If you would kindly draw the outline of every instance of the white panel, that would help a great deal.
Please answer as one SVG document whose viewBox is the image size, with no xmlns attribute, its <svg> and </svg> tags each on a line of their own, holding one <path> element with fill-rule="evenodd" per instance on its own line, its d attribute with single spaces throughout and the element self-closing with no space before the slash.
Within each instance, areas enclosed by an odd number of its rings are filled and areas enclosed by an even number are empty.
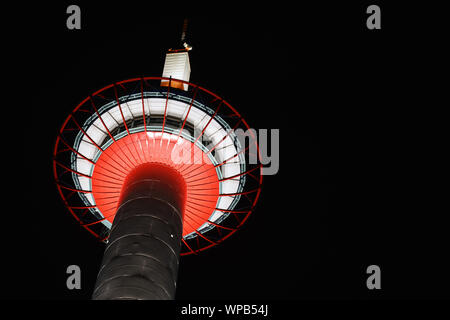
<svg viewBox="0 0 450 320">
<path fill-rule="evenodd" d="M 105 133 L 97 128 L 95 125 L 91 125 L 86 132 L 87 135 L 98 145 L 100 145 L 103 140 L 106 136 L 106 133 Z"/>
<path fill-rule="evenodd" d="M 233 197 L 231 196 L 223 196 L 225 197 L 220 197 L 220 199 L 217 208 L 226 210 L 227 209 L 228 209 L 233 200 Z"/>
<path fill-rule="evenodd" d="M 110 114 L 109 112 L 106 112 L 101 115 L 103 122 L 103 123 L 102 123 L 100 119 L 98 119 L 94 122 L 98 128 L 104 128 L 105 125 L 108 129 L 110 131 L 117 126 L 117 124 L 116 122 Z M 106 132 L 106 129 L 105 130 Z M 104 125 L 103 124 L 104 123 Z"/>
<path fill-rule="evenodd" d="M 196 108 L 192 108 L 190 112 L 188 117 L 188 121 L 193 124 L 196 128 L 199 128 L 199 125 L 202 120 L 205 116 L 206 114 L 202 111 Z"/>
<path fill-rule="evenodd" d="M 217 210 L 215 211 L 214 211 L 209 220 L 213 222 L 216 222 L 220 217 L 224 215 L 224 212 L 222 212 Z"/>
<path fill-rule="evenodd" d="M 93 166 L 90 162 L 83 158 L 79 158 L 81 157 L 77 158 L 77 171 L 81 173 L 86 175 L 90 175 L 91 174 L 91 170 Z"/>
<path fill-rule="evenodd" d="M 200 134 L 205 128 L 205 127 L 208 123 L 211 117 L 205 114 L 201 119 L 201 122 L 200 120 L 197 126 L 198 128 L 198 134 Z M 212 122 L 211 120 L 207 128 L 208 129 Z M 206 134 L 206 129 L 205 132 Z"/>
<path fill-rule="evenodd" d="M 226 178 L 234 176 L 240 173 L 240 165 L 237 163 L 228 162 L 221 166 L 224 179 L 225 178 Z"/>
<path fill-rule="evenodd" d="M 167 53 L 166 55 L 164 67 L 162 77 L 172 78 L 186 81 L 189 81 L 190 75 L 190 68 L 189 57 L 188 52 L 181 52 L 177 53 Z M 188 90 L 188 85 L 184 84 L 183 86 L 184 90 Z M 162 80 L 162 83 L 168 83 L 168 80 Z"/>
<path fill-rule="evenodd" d="M 213 119 L 208 126 L 204 134 L 214 143 L 213 145 L 217 144 L 226 134 L 226 132 L 218 122 L 214 119 Z"/>
<path fill-rule="evenodd" d="M 139 118 L 143 116 L 142 113 L 142 100 L 134 100 L 126 103 L 127 107 L 131 112 L 134 118 Z"/>
<path fill-rule="evenodd" d="M 179 119 L 183 119 L 182 117 L 185 111 L 187 106 L 185 103 L 173 100 L 169 100 L 168 106 L 167 109 L 167 114 L 171 116 Z"/>
<path fill-rule="evenodd" d="M 239 181 L 237 180 L 230 179 L 222 182 L 221 183 L 221 189 L 222 194 L 227 194 L 236 193 L 238 189 L 239 185 Z"/>
<path fill-rule="evenodd" d="M 162 115 L 164 114 L 165 106 L 165 99 L 155 98 L 156 99 L 151 99 L 150 112 L 153 115 Z"/>
<path fill-rule="evenodd" d="M 86 177 L 80 176 L 78 176 L 78 181 L 79 179 L 80 186 L 82 190 L 89 190 L 90 192 L 90 179 Z"/>
<path fill-rule="evenodd" d="M 220 162 L 222 162 L 227 160 L 227 164 L 229 162 L 237 162 L 239 158 L 237 156 L 233 158 L 232 157 L 237 153 L 234 145 L 228 137 L 226 139 L 219 144 L 216 148 L 216 155 L 218 158 Z"/>
<path fill-rule="evenodd" d="M 98 150 L 92 143 L 88 142 L 88 139 L 84 136 L 80 143 L 80 145 L 78 149 L 78 152 L 87 158 L 92 159 L 93 159 L 96 152 Z"/>
<path fill-rule="evenodd" d="M 93 196 L 92 193 L 85 193 L 85 196 L 89 202 L 93 205 L 95 205 L 95 201 Z"/>
<path fill-rule="evenodd" d="M 125 121 L 127 121 L 132 118 L 132 115 L 129 109 L 126 104 L 121 103 L 120 107 L 122 111 L 123 115 L 125 119 Z"/>
<path fill-rule="evenodd" d="M 206 222 L 204 224 L 200 226 L 197 230 L 199 231 L 211 225 L 212 224 L 210 224 Z"/>
<path fill-rule="evenodd" d="M 144 101 L 144 108 L 146 115 L 147 115 L 151 114 L 150 110 L 150 106 L 153 100 L 154 99 L 145 98 Z"/>
<path fill-rule="evenodd" d="M 111 108 L 108 112 L 112 118 L 113 118 L 115 123 L 123 123 L 120 112 L 118 107 Z"/>
</svg>

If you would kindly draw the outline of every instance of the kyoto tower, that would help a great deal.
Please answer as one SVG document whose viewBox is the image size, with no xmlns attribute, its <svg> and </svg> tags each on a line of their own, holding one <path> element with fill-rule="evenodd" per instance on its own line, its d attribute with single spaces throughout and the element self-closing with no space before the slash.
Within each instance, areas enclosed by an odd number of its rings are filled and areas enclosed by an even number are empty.
<svg viewBox="0 0 450 320">
<path fill-rule="evenodd" d="M 197 254 L 220 243 L 239 229 L 248 218 L 255 206 L 261 190 L 262 177 L 257 138 L 241 115 L 226 101 L 207 89 L 189 82 L 190 70 L 189 52 L 192 48 L 185 42 L 186 26 L 185 20 L 180 48 L 167 50 L 162 77 L 139 77 L 116 82 L 94 92 L 79 103 L 67 117 L 59 131 L 54 149 L 53 170 L 57 188 L 68 210 L 81 225 L 99 240 L 107 243 L 92 298 L 96 300 L 125 300 L 174 299 L 180 255 Z"/>
</svg>

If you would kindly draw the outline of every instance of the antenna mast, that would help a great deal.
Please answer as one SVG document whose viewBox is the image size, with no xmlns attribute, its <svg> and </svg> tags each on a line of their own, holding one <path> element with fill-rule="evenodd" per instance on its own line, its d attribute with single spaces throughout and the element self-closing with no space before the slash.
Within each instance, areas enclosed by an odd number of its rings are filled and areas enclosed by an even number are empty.
<svg viewBox="0 0 450 320">
<path fill-rule="evenodd" d="M 181 37 L 181 42 L 185 49 L 190 50 L 192 49 L 192 45 L 191 47 L 185 40 L 186 40 L 186 35 L 188 24 L 188 20 L 189 19 L 185 18 L 183 24 L 182 32 Z"/>
</svg>

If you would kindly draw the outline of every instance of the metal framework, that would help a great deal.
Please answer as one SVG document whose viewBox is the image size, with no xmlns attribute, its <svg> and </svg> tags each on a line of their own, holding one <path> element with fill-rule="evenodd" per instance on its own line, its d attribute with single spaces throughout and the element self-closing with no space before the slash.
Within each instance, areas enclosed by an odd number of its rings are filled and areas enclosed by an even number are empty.
<svg viewBox="0 0 450 320">
<path fill-rule="evenodd" d="M 199 168 L 186 164 L 180 164 L 177 168 L 198 194 L 198 199 L 192 191 L 185 209 L 185 218 L 183 222 L 187 228 L 190 221 L 188 217 L 194 218 L 199 215 L 199 210 L 210 215 L 201 227 L 190 227 L 193 231 L 182 236 L 181 255 L 194 254 L 221 243 L 240 228 L 254 209 L 261 191 L 262 179 L 260 158 L 257 138 L 243 117 L 226 101 L 207 89 L 186 81 L 161 77 L 141 77 L 113 83 L 93 93 L 78 104 L 65 120 L 58 134 L 54 149 L 53 171 L 58 190 L 66 206 L 77 221 L 100 241 L 108 242 L 111 224 L 94 197 L 95 192 L 92 181 L 95 167 L 100 165 L 100 158 L 111 157 L 111 182 L 124 171 L 124 166 L 146 162 L 145 156 L 136 147 L 138 140 L 139 135 L 152 135 L 163 147 L 163 136 L 168 137 L 166 148 L 172 143 L 176 144 L 181 140 L 189 142 L 201 150 L 215 172 L 220 187 L 217 196 L 219 205 L 221 198 L 227 198 L 227 207 L 203 205 L 201 195 L 209 189 L 208 182 L 203 179 Z M 228 158 L 220 159 L 219 152 L 225 141 L 232 141 L 234 153 Z M 199 135 L 195 136 L 196 124 L 189 120 L 194 109 L 203 116 Z M 164 99 L 164 113 L 154 113 L 149 106 L 153 99 Z M 211 143 L 214 133 L 209 132 L 205 143 L 204 137 L 213 124 L 221 127 L 219 141 Z M 137 142 L 125 146 L 134 148 L 119 153 L 111 146 L 119 146 L 120 141 L 127 139 Z M 180 116 L 175 116 L 168 110 L 173 103 L 180 103 L 185 109 Z M 247 133 L 247 145 L 242 145 L 234 134 L 238 128 Z M 230 175 L 223 169 L 232 163 L 239 164 L 238 171 Z M 237 189 L 233 192 L 224 192 L 224 187 L 226 181 L 232 181 Z M 175 88 L 171 85 L 174 81 L 189 86 L 187 91 Z M 113 209 L 118 196 L 117 190 L 110 194 Z M 107 112 L 120 111 L 116 119 L 112 119 Z M 169 81 L 169 85 L 164 87 L 160 85 L 162 80 Z M 136 100 L 141 102 L 140 113 L 136 108 Z M 250 163 L 249 158 L 257 159 L 257 163 Z M 90 169 L 85 171 L 81 170 L 81 164 Z M 92 135 L 93 130 L 98 131 L 97 138 Z M 129 106 L 133 103 L 134 109 Z"/>
</svg>

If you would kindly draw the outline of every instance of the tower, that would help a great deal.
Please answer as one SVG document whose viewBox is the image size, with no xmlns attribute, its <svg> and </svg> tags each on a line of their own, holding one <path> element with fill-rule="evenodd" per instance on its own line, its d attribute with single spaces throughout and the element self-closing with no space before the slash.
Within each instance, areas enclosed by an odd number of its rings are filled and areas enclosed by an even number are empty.
<svg viewBox="0 0 450 320">
<path fill-rule="evenodd" d="M 180 255 L 197 254 L 220 243 L 239 229 L 253 211 L 261 191 L 262 175 L 256 134 L 238 112 L 226 101 L 214 93 L 189 81 L 190 73 L 189 52 L 192 48 L 184 42 L 181 49 L 169 49 L 166 55 L 162 76 L 133 78 L 114 83 L 94 92 L 79 103 L 67 117 L 58 133 L 54 149 L 53 171 L 58 191 L 69 211 L 82 226 L 99 240 L 107 244 L 92 299 L 174 299 Z"/>
</svg>

